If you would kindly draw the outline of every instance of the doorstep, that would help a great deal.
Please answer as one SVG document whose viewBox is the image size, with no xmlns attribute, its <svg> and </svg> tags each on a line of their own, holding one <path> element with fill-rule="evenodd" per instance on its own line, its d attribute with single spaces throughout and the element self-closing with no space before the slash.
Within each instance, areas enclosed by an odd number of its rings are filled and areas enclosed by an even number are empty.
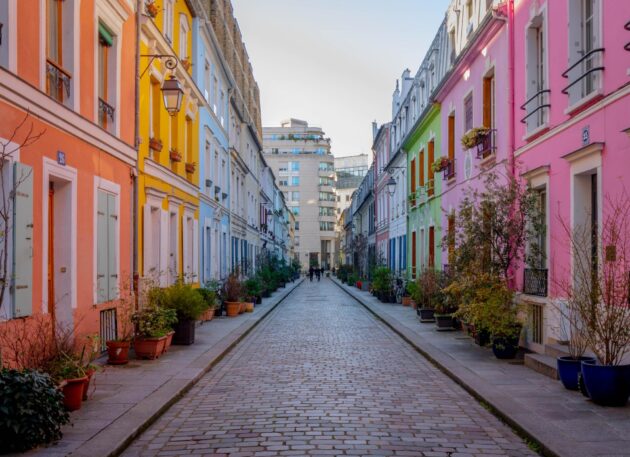
<svg viewBox="0 0 630 457">
<path fill-rule="evenodd" d="M 400 305 L 381 303 L 370 294 L 340 283 L 336 278 L 332 278 L 334 282 L 362 305 L 473 396 L 491 407 L 494 413 L 520 433 L 539 445 L 545 455 L 568 457 L 620 456 L 629 455 L 630 443 L 630 406 L 619 408 L 606 408 L 595 405 L 579 393 L 564 389 L 561 383 L 528 369 L 521 361 L 502 361 L 495 358 L 490 349 L 479 347 L 461 331 L 449 332 L 436 332 L 433 324 L 421 324 L 414 310 Z"/>
<path fill-rule="evenodd" d="M 262 304 L 256 306 L 253 313 L 246 313 L 234 318 L 219 317 L 196 327 L 195 343 L 190 346 L 171 346 L 166 354 L 155 360 L 130 360 L 129 364 L 121 366 L 106 366 L 104 370 L 95 374 L 89 393 L 90 399 L 82 405 L 81 409 L 70 414 L 72 425 L 63 427 L 63 439 L 53 445 L 32 450 L 22 455 L 59 457 L 68 455 L 86 457 L 106 457 L 119 455 L 129 444 L 197 382 L 295 289 L 304 279 L 298 279 L 275 292 L 271 297 L 263 299 Z"/>
</svg>

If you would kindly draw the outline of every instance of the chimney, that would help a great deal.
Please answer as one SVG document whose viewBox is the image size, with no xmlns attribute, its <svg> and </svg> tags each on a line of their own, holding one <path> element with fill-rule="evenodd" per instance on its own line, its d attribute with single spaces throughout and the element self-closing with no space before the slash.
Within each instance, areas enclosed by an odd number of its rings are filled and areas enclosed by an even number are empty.
<svg viewBox="0 0 630 457">
<path fill-rule="evenodd" d="M 375 119 L 372 123 L 372 129 L 373 137 L 373 141 L 375 140 L 378 132 L 378 125 Z"/>
<path fill-rule="evenodd" d="M 411 87 L 413 80 L 410 75 L 410 70 L 408 69 L 404 69 L 406 70 L 402 73 L 401 80 L 401 86 L 402 84 L 401 93 L 401 99 L 403 99 L 407 96 L 408 92 Z"/>
</svg>

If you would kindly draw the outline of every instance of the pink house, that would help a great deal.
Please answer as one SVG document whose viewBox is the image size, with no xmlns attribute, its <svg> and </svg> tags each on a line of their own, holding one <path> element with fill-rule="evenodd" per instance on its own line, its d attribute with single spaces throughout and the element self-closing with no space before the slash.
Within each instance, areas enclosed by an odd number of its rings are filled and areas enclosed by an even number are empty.
<svg viewBox="0 0 630 457">
<path fill-rule="evenodd" d="M 376 223 L 376 241 L 377 257 L 381 260 L 393 270 L 397 269 L 394 260 L 395 252 L 392 252 L 389 234 L 389 218 L 390 212 L 389 201 L 390 199 L 387 190 L 387 185 L 390 175 L 385 168 L 390 159 L 390 123 L 383 124 L 379 128 L 374 122 L 373 127 L 373 134 L 374 140 L 372 149 L 373 149 L 375 168 L 375 201 Z"/>
<path fill-rule="evenodd" d="M 515 117 L 515 157 L 522 175 L 539 193 L 546 217 L 546 230 L 540 236 L 546 249 L 546 258 L 538 265 L 526 265 L 520 276 L 523 303 L 527 305 L 529 320 L 527 343 L 533 351 L 544 352 L 547 345 L 563 338 L 552 302 L 563 297 L 557 285 L 570 278 L 571 253 L 567 245 L 567 227 L 582 227 L 595 233 L 605 216 L 606 199 L 618 197 L 630 175 L 630 54 L 623 46 L 630 41 L 630 9 L 626 0 L 570 0 L 566 1 L 520 0 L 515 7 L 514 47 Z"/>
</svg>

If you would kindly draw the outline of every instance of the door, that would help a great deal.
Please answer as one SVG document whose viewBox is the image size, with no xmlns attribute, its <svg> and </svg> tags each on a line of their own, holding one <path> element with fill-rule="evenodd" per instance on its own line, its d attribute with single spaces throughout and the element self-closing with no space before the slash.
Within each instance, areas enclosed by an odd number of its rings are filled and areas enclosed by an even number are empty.
<svg viewBox="0 0 630 457">
<path fill-rule="evenodd" d="M 54 280 L 54 239 L 54 216 L 55 212 L 54 201 L 54 182 L 49 182 L 48 205 L 48 267 L 47 271 L 48 291 L 48 312 L 51 316 L 52 322 L 53 336 L 56 328 L 55 303 Z"/>
<path fill-rule="evenodd" d="M 429 268 L 434 268 L 435 264 L 435 234 L 434 227 L 430 227 L 429 230 L 429 257 L 428 261 L 429 265 Z"/>
</svg>

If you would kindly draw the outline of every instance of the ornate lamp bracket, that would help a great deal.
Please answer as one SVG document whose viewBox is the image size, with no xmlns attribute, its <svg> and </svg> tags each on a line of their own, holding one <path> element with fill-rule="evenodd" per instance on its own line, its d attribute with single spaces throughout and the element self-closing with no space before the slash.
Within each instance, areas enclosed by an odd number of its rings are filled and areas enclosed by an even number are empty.
<svg viewBox="0 0 630 457">
<path fill-rule="evenodd" d="M 147 57 L 151 59 L 139 77 L 142 78 L 151 65 L 154 60 L 157 59 L 163 61 L 165 67 L 170 70 L 174 70 L 177 66 L 179 61 L 177 57 L 173 55 L 155 54 L 150 54 L 146 55 L 142 55 L 139 57 Z"/>
</svg>

